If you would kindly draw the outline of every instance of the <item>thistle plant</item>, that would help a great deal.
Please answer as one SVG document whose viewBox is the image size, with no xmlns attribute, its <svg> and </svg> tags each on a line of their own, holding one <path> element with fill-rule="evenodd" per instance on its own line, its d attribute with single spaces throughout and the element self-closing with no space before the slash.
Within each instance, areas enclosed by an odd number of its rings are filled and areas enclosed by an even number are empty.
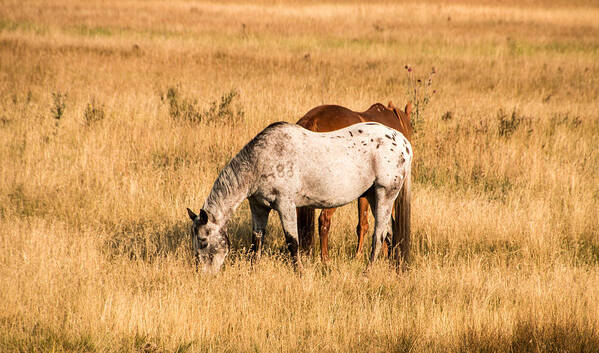
<svg viewBox="0 0 599 353">
<path fill-rule="evenodd" d="M 415 70 L 410 66 L 406 65 L 405 68 L 407 75 L 407 95 L 413 106 L 412 116 L 411 120 L 413 129 L 416 134 L 423 122 L 424 117 L 424 112 L 432 97 L 436 92 L 436 90 L 432 88 L 433 81 L 433 77 L 436 73 L 436 69 L 433 67 L 428 75 L 429 76 L 419 77 L 414 74 Z"/>
<path fill-rule="evenodd" d="M 66 106 L 66 100 L 68 96 L 66 93 L 57 92 L 53 92 L 52 95 L 53 101 L 53 105 L 51 109 L 51 112 L 56 122 L 57 126 L 64 113 Z"/>
<path fill-rule="evenodd" d="M 54 119 L 55 124 L 54 125 L 54 130 L 52 135 L 55 136 L 57 135 L 60 123 L 65 111 L 66 107 L 66 102 L 68 95 L 67 93 L 53 92 L 52 94 L 53 104 L 51 110 L 52 115 Z"/>
</svg>

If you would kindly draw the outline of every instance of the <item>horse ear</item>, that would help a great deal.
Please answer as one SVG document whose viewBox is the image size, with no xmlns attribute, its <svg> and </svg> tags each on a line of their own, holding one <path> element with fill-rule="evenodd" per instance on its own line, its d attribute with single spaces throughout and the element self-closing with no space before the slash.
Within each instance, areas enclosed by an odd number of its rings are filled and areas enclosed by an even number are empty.
<svg viewBox="0 0 599 353">
<path fill-rule="evenodd" d="M 208 223 L 208 216 L 207 212 L 203 209 L 201 209 L 199 215 L 199 221 L 200 225 L 204 225 Z"/>
<path fill-rule="evenodd" d="M 395 107 L 392 102 L 393 101 L 389 101 L 388 106 L 389 109 L 394 109 Z"/>
<path fill-rule="evenodd" d="M 195 220 L 197 216 L 191 209 L 187 208 L 187 211 L 189 216 L 192 221 L 196 221 Z"/>
<path fill-rule="evenodd" d="M 406 114 L 408 118 L 408 120 L 409 120 L 411 113 L 412 109 L 412 105 L 409 101 L 405 107 L 404 111 Z"/>
</svg>

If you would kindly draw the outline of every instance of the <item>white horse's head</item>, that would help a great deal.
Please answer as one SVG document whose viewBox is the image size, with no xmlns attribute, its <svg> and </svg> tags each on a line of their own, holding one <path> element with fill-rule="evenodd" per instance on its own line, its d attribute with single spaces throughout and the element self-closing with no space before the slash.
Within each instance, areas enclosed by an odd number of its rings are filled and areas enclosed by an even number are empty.
<svg viewBox="0 0 599 353">
<path fill-rule="evenodd" d="M 214 217 L 201 208 L 199 215 L 197 215 L 188 208 L 188 214 L 193 222 L 191 229 L 191 234 L 193 249 L 196 259 L 198 267 L 204 272 L 215 273 L 219 271 L 229 251 L 230 246 L 225 227 L 219 225 L 214 221 Z"/>
</svg>

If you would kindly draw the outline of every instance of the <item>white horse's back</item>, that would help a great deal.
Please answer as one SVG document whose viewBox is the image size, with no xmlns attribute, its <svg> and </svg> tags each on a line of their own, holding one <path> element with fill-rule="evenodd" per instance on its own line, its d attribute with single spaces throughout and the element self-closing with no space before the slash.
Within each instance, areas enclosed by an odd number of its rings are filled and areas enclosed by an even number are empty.
<svg viewBox="0 0 599 353">
<path fill-rule="evenodd" d="M 288 195 L 297 206 L 308 206 L 322 208 L 337 207 L 353 201 L 377 183 L 391 189 L 400 189 L 406 166 L 411 162 L 411 146 L 405 137 L 398 131 L 377 123 L 370 122 L 358 124 L 336 131 L 325 133 L 315 133 L 293 124 L 279 124 L 271 127 L 260 154 L 258 170 L 262 173 L 257 189 L 266 195 L 269 202 L 275 201 L 277 197 Z"/>
</svg>

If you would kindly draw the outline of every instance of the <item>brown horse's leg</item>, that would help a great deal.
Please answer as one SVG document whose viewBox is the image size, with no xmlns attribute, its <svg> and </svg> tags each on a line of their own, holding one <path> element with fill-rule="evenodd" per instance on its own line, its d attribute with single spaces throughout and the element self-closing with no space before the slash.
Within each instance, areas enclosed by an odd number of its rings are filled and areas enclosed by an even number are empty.
<svg viewBox="0 0 599 353">
<path fill-rule="evenodd" d="M 324 264 L 328 261 L 328 237 L 330 226 L 332 216 L 336 210 L 334 207 L 330 209 L 322 209 L 319 219 L 319 230 L 321 250 L 321 259 Z"/>
<path fill-rule="evenodd" d="M 383 240 L 381 248 L 381 252 L 382 256 L 388 257 L 389 255 L 389 249 L 390 245 L 389 242 L 388 237 L 386 237 Z"/>
<path fill-rule="evenodd" d="M 364 236 L 367 232 L 369 227 L 368 218 L 369 204 L 365 197 L 360 197 L 358 200 L 358 215 L 359 221 L 356 230 L 358 239 L 356 256 L 361 255 L 363 247 Z"/>
</svg>

